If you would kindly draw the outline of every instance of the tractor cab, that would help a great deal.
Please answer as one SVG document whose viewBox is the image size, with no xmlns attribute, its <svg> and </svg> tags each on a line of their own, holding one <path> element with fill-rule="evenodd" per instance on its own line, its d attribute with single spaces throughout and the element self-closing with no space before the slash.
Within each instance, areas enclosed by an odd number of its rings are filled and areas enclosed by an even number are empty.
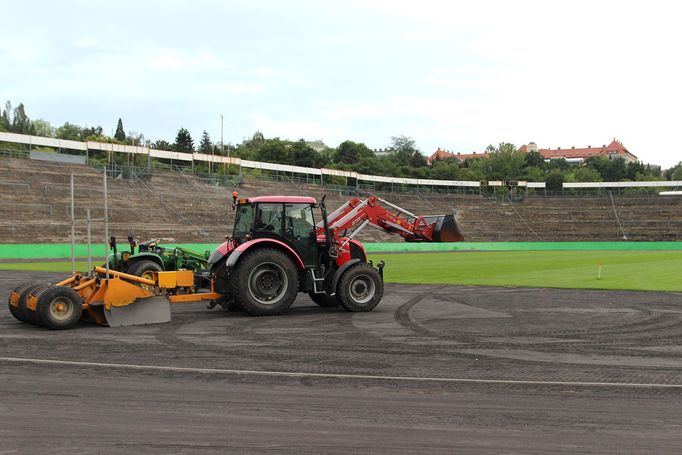
<svg viewBox="0 0 682 455">
<path fill-rule="evenodd" d="M 316 267 L 318 262 L 317 239 L 313 210 L 317 204 L 315 199 L 311 197 L 273 196 L 240 199 L 237 204 L 234 229 L 232 239 L 239 245 L 252 240 L 263 239 L 271 239 L 285 243 L 297 253 L 306 267 Z"/>
</svg>

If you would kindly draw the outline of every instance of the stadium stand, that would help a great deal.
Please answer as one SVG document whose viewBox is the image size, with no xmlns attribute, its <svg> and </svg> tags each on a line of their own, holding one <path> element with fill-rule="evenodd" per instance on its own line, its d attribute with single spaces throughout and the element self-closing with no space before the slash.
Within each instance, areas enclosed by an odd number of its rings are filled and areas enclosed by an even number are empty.
<svg viewBox="0 0 682 455">
<path fill-rule="evenodd" d="M 612 195 L 608 194 L 556 197 L 530 195 L 518 201 L 492 199 L 480 194 L 454 194 L 411 192 L 375 192 L 382 197 L 418 214 L 442 214 L 454 212 L 467 241 L 605 241 L 632 240 L 652 241 L 679 240 L 682 229 L 682 197 Z M 83 242 L 86 238 L 86 209 L 91 211 L 93 239 L 104 239 L 102 171 L 86 165 L 58 163 L 3 157 L 0 162 L 0 234 L 3 243 L 68 243 L 70 233 L 70 174 L 75 177 L 76 241 Z M 229 205 L 232 187 L 215 186 L 194 175 L 153 169 L 142 177 L 108 178 L 109 233 L 124 238 L 131 233 L 138 239 L 160 238 L 179 242 L 218 243 L 231 229 L 233 220 Z M 328 207 L 334 209 L 353 195 L 362 196 L 367 194 L 354 188 L 328 187 L 298 182 L 244 178 L 235 186 L 241 195 L 288 194 L 310 195 L 319 198 L 326 194 Z M 359 237 L 365 241 L 403 241 L 400 237 L 388 235 L 378 230 L 366 229 Z"/>
</svg>

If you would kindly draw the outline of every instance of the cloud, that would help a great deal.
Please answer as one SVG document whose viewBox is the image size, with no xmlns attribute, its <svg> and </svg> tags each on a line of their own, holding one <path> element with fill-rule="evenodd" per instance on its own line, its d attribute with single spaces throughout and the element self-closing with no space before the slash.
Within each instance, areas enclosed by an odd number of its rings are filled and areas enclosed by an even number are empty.
<svg viewBox="0 0 682 455">
<path fill-rule="evenodd" d="M 228 83 L 218 84 L 217 88 L 220 92 L 234 94 L 263 94 L 266 90 L 266 85 L 260 82 L 232 82 Z"/>
<path fill-rule="evenodd" d="M 303 138 L 310 140 L 326 139 L 339 136 L 339 132 L 334 128 L 324 126 L 319 122 L 314 121 L 292 120 L 278 120 L 262 114 L 254 114 L 250 116 L 254 129 L 263 132 L 266 137 L 279 137 L 283 139 L 296 140 Z"/>
<path fill-rule="evenodd" d="M 180 70 L 196 68 L 201 68 L 207 70 L 216 70 L 225 68 L 227 65 L 223 62 L 221 58 L 214 53 L 204 50 L 181 51 L 176 49 L 162 48 L 160 49 L 148 51 L 149 58 L 148 65 L 152 68 L 159 70 Z"/>
</svg>

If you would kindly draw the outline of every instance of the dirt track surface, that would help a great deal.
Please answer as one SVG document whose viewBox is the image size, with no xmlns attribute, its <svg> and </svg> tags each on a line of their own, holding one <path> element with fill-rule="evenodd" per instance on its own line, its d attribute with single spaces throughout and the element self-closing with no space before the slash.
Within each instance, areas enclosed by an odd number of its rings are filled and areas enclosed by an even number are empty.
<svg viewBox="0 0 682 455">
<path fill-rule="evenodd" d="M 201 303 L 174 305 L 172 324 L 111 329 L 86 324 L 59 333 L 14 321 L 3 302 L 0 317 L 0 454 L 11 453 L 476 453 L 679 453 L 682 442 L 682 294 L 656 293 L 387 285 L 384 300 L 372 314 L 351 314 L 335 308 L 318 308 L 304 295 L 285 316 L 258 318 L 206 308 Z M 62 274 L 0 272 L 0 295 L 4 300 L 15 285 L 34 278 L 47 281 Z"/>
</svg>

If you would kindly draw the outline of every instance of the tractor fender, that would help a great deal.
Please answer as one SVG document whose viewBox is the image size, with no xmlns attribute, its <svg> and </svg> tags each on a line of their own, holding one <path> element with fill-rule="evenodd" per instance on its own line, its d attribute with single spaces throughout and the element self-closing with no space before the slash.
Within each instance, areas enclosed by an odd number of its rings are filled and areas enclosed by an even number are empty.
<svg viewBox="0 0 682 455">
<path fill-rule="evenodd" d="M 356 259 L 352 259 L 343 264 L 335 273 L 332 279 L 330 289 L 330 295 L 336 295 L 336 288 L 339 280 L 343 273 L 349 268 L 355 264 L 361 262 L 357 257 Z"/>
<path fill-rule="evenodd" d="M 139 253 L 129 257 L 128 260 L 128 268 L 133 264 L 142 260 L 150 260 L 158 264 L 164 271 L 165 269 L 164 264 L 160 256 L 154 253 L 148 253 Z"/>
<path fill-rule="evenodd" d="M 210 254 L 206 261 L 208 265 L 218 264 L 217 263 L 225 258 L 230 252 L 234 250 L 236 245 L 234 241 L 230 239 L 217 247 L 212 254 Z"/>
<path fill-rule="evenodd" d="M 263 238 L 248 241 L 240 245 L 228 255 L 226 266 L 229 268 L 234 266 L 241 255 L 243 253 L 257 245 L 264 246 L 270 245 L 283 250 L 290 255 L 298 269 L 301 270 L 305 268 L 304 263 L 295 250 L 285 243 L 275 239 Z"/>
</svg>

